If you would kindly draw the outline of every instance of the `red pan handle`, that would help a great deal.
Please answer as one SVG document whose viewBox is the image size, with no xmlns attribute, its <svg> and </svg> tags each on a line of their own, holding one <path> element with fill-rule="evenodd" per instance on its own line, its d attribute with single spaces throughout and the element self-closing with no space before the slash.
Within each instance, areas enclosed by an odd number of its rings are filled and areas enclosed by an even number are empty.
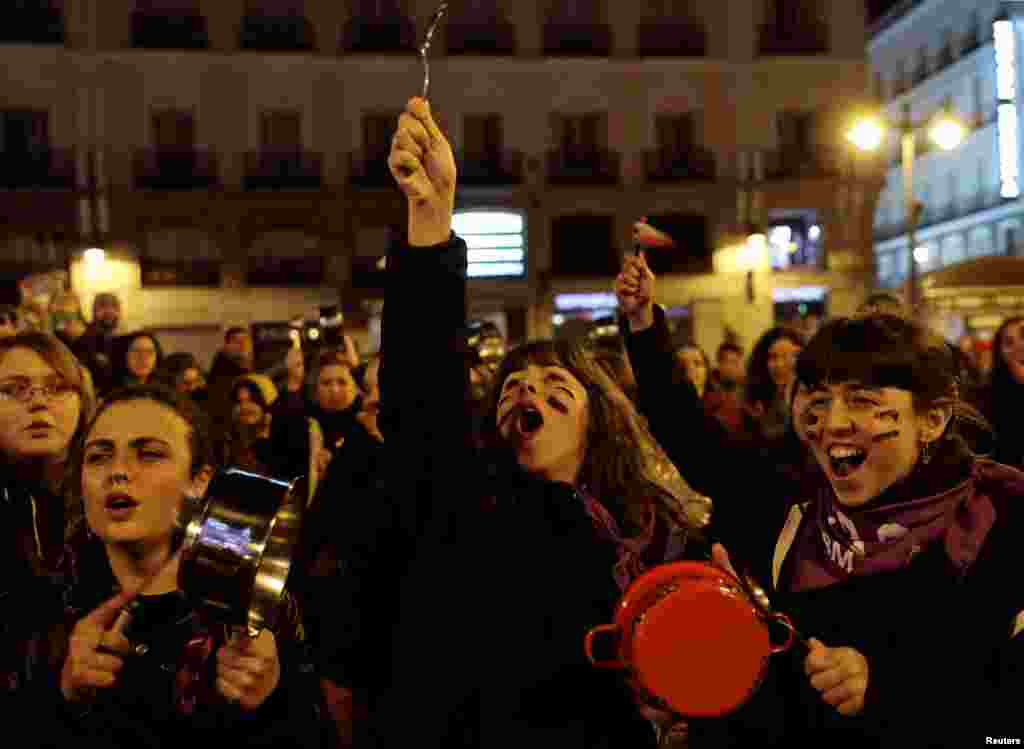
<svg viewBox="0 0 1024 749">
<path fill-rule="evenodd" d="M 778 622 L 783 625 L 787 633 L 786 638 L 780 645 L 772 645 L 770 652 L 773 655 L 787 651 L 792 645 L 796 636 L 795 629 L 790 619 L 785 614 L 777 613 L 772 616 L 772 620 Z"/>
<path fill-rule="evenodd" d="M 596 637 L 606 634 L 611 634 L 620 635 L 620 631 L 618 626 L 614 624 L 605 624 L 593 628 L 586 634 L 584 642 L 584 648 L 586 656 L 594 666 L 598 668 L 622 669 L 627 666 L 619 660 L 614 660 L 598 661 L 593 654 L 593 645 Z"/>
</svg>

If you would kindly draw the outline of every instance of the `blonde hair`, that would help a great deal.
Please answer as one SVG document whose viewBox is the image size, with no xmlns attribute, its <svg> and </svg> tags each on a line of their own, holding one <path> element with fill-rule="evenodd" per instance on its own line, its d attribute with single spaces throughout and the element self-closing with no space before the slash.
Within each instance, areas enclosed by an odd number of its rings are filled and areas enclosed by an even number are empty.
<svg viewBox="0 0 1024 749">
<path fill-rule="evenodd" d="M 97 398 L 91 375 L 65 344 L 53 335 L 32 331 L 0 339 L 0 361 L 10 351 L 16 349 L 26 349 L 35 353 L 54 369 L 59 376 L 80 394 L 80 414 L 74 437 L 89 423 L 97 406 Z"/>
</svg>

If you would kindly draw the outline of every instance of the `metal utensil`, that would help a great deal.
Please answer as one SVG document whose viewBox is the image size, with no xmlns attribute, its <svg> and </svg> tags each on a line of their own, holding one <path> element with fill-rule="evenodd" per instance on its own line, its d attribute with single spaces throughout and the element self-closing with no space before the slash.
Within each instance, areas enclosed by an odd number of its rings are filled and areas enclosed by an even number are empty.
<svg viewBox="0 0 1024 749">
<path fill-rule="evenodd" d="M 424 73 L 424 80 L 422 94 L 423 99 L 428 99 L 430 84 L 429 50 L 431 46 L 433 37 L 448 9 L 448 2 L 441 2 L 441 3 L 431 20 L 423 40 L 418 50 Z"/>
<path fill-rule="evenodd" d="M 264 628 L 273 628 L 299 539 L 306 496 L 304 478 L 288 482 L 235 469 L 229 469 L 216 475 L 209 487 L 205 504 L 185 520 L 178 586 L 192 602 L 215 620 L 254 638 Z"/>
<path fill-rule="evenodd" d="M 737 576 L 739 581 L 746 594 L 765 621 L 775 618 L 779 615 L 773 608 L 769 599 L 764 589 L 748 571 Z M 807 640 L 795 627 L 792 628 L 794 639 L 806 648 L 811 649 Z"/>
</svg>

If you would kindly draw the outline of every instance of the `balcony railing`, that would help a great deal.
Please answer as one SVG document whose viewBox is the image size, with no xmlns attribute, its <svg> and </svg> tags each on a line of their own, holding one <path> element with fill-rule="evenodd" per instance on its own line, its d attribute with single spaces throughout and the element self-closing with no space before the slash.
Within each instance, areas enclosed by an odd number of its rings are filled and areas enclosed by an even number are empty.
<svg viewBox="0 0 1024 749">
<path fill-rule="evenodd" d="M 247 152 L 244 185 L 246 190 L 319 190 L 322 186 L 322 155 L 299 149 L 289 150 L 264 150 Z"/>
<path fill-rule="evenodd" d="M 608 149 L 594 148 L 560 149 L 547 151 L 547 182 L 553 185 L 614 184 L 619 183 L 621 157 L 619 153 Z"/>
<path fill-rule="evenodd" d="M 548 23 L 543 30 L 544 46 L 544 54 L 548 56 L 599 57 L 609 57 L 612 51 L 612 34 L 611 27 L 605 24 L 565 23 Z"/>
<path fill-rule="evenodd" d="M 199 50 L 208 48 L 209 42 L 205 17 L 199 14 L 164 14 L 136 12 L 132 16 L 132 43 L 135 48 L 154 49 Z"/>
<path fill-rule="evenodd" d="M 776 151 L 770 151 L 765 154 L 765 179 L 823 178 L 840 176 L 845 166 L 849 164 L 852 156 L 848 150 L 820 146 L 818 147 L 784 147 Z"/>
<path fill-rule="evenodd" d="M 57 189 L 70 190 L 76 187 L 76 163 L 73 149 L 48 148 L 28 151 L 0 151 L 0 189 Z"/>
<path fill-rule="evenodd" d="M 667 20 L 663 23 L 648 23 L 640 25 L 637 30 L 637 52 L 638 56 L 656 57 L 702 57 L 706 55 L 706 31 L 696 23 L 683 23 Z"/>
<path fill-rule="evenodd" d="M 390 173 L 387 162 L 389 154 L 385 151 L 377 154 L 370 154 L 361 151 L 349 153 L 349 183 L 356 187 L 375 189 L 385 188 L 394 186 L 394 179 Z"/>
<path fill-rule="evenodd" d="M 61 10 L 52 8 L 30 8 L 21 6 L 0 11 L 0 43 L 11 44 L 61 45 L 64 41 L 64 25 Z"/>
<path fill-rule="evenodd" d="M 688 180 L 712 180 L 716 178 L 716 163 L 714 155 L 711 151 L 697 147 L 682 150 L 678 149 L 662 148 L 644 151 L 646 180 L 651 183 L 661 183 Z"/>
<path fill-rule="evenodd" d="M 447 55 L 485 55 L 512 56 L 516 54 L 517 44 L 515 27 L 510 23 L 498 21 L 492 24 L 453 24 L 446 27 Z"/>
<path fill-rule="evenodd" d="M 520 151 L 499 150 L 495 152 L 479 153 L 461 153 L 459 157 L 458 171 L 460 184 L 478 186 L 519 185 L 523 180 L 523 155 Z"/>
<path fill-rule="evenodd" d="M 208 189 L 218 184 L 217 155 L 209 150 L 192 148 L 153 148 L 140 150 L 135 157 L 134 170 L 136 187 L 140 189 L 177 191 L 186 190 Z"/>
<path fill-rule="evenodd" d="M 259 15 L 248 15 L 243 18 L 239 34 L 239 45 L 243 50 L 262 51 L 312 51 L 315 47 L 315 33 L 312 25 L 305 17 L 294 15 L 277 16 Z"/>
<path fill-rule="evenodd" d="M 389 20 L 367 21 L 356 19 L 348 22 L 343 32 L 342 45 L 343 49 L 349 52 L 360 53 L 401 53 L 415 50 L 415 28 L 412 22 L 404 17 Z"/>
<path fill-rule="evenodd" d="M 916 228 L 925 228 L 937 224 L 968 216 L 977 212 L 1000 205 L 1003 201 L 997 190 L 985 190 L 963 197 L 956 201 L 951 201 L 941 207 L 932 207 L 923 211 Z M 878 241 L 890 239 L 907 234 L 907 227 L 906 221 L 897 221 L 878 226 L 874 229 L 874 238 Z"/>
<path fill-rule="evenodd" d="M 829 50 L 828 28 L 824 24 L 807 20 L 794 25 L 780 26 L 773 24 L 762 25 L 759 37 L 759 56 L 787 56 L 827 54 Z"/>
</svg>

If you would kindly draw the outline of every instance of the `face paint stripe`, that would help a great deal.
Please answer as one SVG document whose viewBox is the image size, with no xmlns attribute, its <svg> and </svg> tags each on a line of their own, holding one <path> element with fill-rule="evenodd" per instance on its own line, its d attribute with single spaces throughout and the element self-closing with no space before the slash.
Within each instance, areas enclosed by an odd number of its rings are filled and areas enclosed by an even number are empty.
<svg viewBox="0 0 1024 749">
<path fill-rule="evenodd" d="M 898 438 L 901 433 L 897 429 L 892 431 L 888 432 L 878 435 L 872 437 L 871 441 L 876 444 L 882 442 L 887 441 Z"/>
</svg>

